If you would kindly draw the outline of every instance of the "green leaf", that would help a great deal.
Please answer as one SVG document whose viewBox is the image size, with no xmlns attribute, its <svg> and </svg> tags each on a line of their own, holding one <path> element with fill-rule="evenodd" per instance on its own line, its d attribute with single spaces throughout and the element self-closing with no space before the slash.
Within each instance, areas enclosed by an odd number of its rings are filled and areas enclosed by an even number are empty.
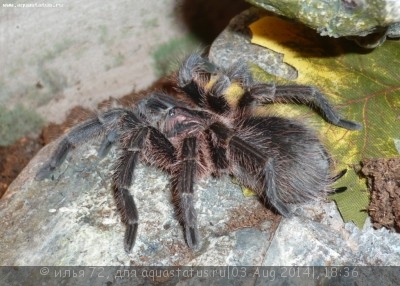
<svg viewBox="0 0 400 286">
<path fill-rule="evenodd" d="M 344 118 L 362 123 L 364 129 L 360 131 L 351 131 L 328 124 L 319 116 L 306 107 L 278 106 L 275 112 L 283 112 L 286 117 L 289 113 L 296 117 L 301 116 L 319 129 L 321 139 L 330 151 L 335 162 L 337 171 L 359 163 L 362 158 L 376 158 L 399 156 L 396 144 L 400 138 L 400 41 L 388 41 L 382 46 L 368 53 L 357 49 L 344 40 L 320 37 L 314 31 L 296 23 L 290 22 L 277 17 L 267 16 L 250 25 L 253 35 L 252 42 L 283 54 L 285 62 L 297 69 L 299 76 L 293 83 L 316 86 L 321 90 Z M 345 221 L 352 221 L 361 227 L 364 223 L 367 216 L 369 197 L 364 180 L 360 180 L 353 169 L 342 179 L 337 182 L 338 186 L 347 185 L 348 191 L 333 196 Z M 273 78 L 256 68 L 256 77 L 260 79 L 285 84 L 289 81 L 279 78 Z"/>
</svg>

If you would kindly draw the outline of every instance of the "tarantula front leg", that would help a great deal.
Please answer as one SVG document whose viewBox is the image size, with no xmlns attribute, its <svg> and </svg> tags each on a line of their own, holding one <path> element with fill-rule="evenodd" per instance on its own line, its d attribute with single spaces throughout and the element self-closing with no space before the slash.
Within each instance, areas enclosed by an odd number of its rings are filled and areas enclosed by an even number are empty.
<svg viewBox="0 0 400 286">
<path fill-rule="evenodd" d="M 126 227 L 124 242 L 124 247 L 126 252 L 130 252 L 135 242 L 138 226 L 138 212 L 133 198 L 129 191 L 131 185 L 133 180 L 134 171 L 141 155 L 151 164 L 168 171 L 175 162 L 175 150 L 171 143 L 157 130 L 140 122 L 133 112 L 129 112 L 122 118 L 121 122 L 123 133 L 120 139 L 120 155 L 116 163 L 113 176 L 114 188 L 114 196 L 116 201 L 117 207 L 121 214 L 122 220 Z"/>
<path fill-rule="evenodd" d="M 133 133 L 128 137 L 123 140 L 124 141 L 120 156 L 117 161 L 115 170 L 113 175 L 114 177 L 114 195 L 117 207 L 122 216 L 122 220 L 126 227 L 124 243 L 125 252 L 130 252 L 136 239 L 138 224 L 138 212 L 134 200 L 129 191 L 129 188 L 132 182 L 134 170 L 136 166 L 139 156 L 141 150 L 148 133 L 148 129 L 145 128 Z"/>
<path fill-rule="evenodd" d="M 238 62 L 230 68 L 226 70 L 221 69 L 206 58 L 196 54 L 191 54 L 185 61 L 181 67 L 178 74 L 178 84 L 181 90 L 185 92 L 187 96 L 193 100 L 198 106 L 210 109 L 220 114 L 229 111 L 230 107 L 226 97 L 226 93 L 229 93 L 232 89 L 237 91 L 242 89 L 241 86 L 248 86 L 252 84 L 253 80 L 250 72 L 245 62 L 241 61 Z"/>
<path fill-rule="evenodd" d="M 210 78 L 212 74 L 213 74 L 219 71 L 219 68 L 212 63 L 207 59 L 203 57 L 198 54 L 192 54 L 185 60 L 183 64 L 179 70 L 178 77 L 178 85 L 196 104 L 200 106 L 204 106 L 203 97 L 205 92 L 204 87 Z"/>
<path fill-rule="evenodd" d="M 117 128 L 118 119 L 126 112 L 124 109 L 112 109 L 112 110 L 99 114 L 98 116 L 88 120 L 78 125 L 63 137 L 56 147 L 49 160 L 38 172 L 35 177 L 36 180 L 42 180 L 50 176 L 55 169 L 61 165 L 70 151 L 76 146 L 81 144 L 106 133 L 109 132 L 104 140 L 105 143 L 102 144 L 103 148 L 100 148 L 99 152 L 101 156 L 104 156 L 112 143 L 112 137 L 116 138 L 118 137 Z"/>
<path fill-rule="evenodd" d="M 187 243 L 190 248 L 195 248 L 199 242 L 197 226 L 197 216 L 194 207 L 194 193 L 193 188 L 196 171 L 197 141 L 195 137 L 190 137 L 183 140 L 180 159 L 180 163 L 177 170 L 174 175 L 175 187 L 179 195 L 179 209 L 182 221 L 183 221 L 185 237 Z"/>
<path fill-rule="evenodd" d="M 316 88 L 311 86 L 295 85 L 282 85 L 260 84 L 251 85 L 250 91 L 251 97 L 256 100 L 259 104 L 267 104 L 275 102 L 295 102 L 308 105 L 316 108 L 329 123 L 350 130 L 358 130 L 362 129 L 362 125 L 358 123 L 341 118 L 321 92 Z"/>
</svg>

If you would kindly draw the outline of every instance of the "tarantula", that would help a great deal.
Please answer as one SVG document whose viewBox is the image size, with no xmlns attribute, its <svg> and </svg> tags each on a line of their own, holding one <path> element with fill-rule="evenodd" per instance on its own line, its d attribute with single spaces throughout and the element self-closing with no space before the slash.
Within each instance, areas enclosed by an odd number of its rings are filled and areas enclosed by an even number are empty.
<svg viewBox="0 0 400 286">
<path fill-rule="evenodd" d="M 229 174 L 235 177 L 239 183 L 253 190 L 271 207 L 284 216 L 289 216 L 292 211 L 291 205 L 306 202 L 317 198 L 329 191 L 331 183 L 340 176 L 331 176 L 331 157 L 312 130 L 297 121 L 274 116 L 263 117 L 254 115 L 254 110 L 259 106 L 279 102 L 292 102 L 311 105 L 330 123 L 350 130 L 360 130 L 362 125 L 341 118 L 317 89 L 309 86 L 291 85 L 282 86 L 255 82 L 246 64 L 238 63 L 226 70 L 218 67 L 200 54 L 192 54 L 184 61 L 177 75 L 177 86 L 184 96 L 181 100 L 162 92 L 155 92 L 140 101 L 133 109 L 115 108 L 102 113 L 76 126 L 61 139 L 47 163 L 42 166 L 36 176 L 37 181 L 49 177 L 54 170 L 61 165 L 68 153 L 77 145 L 100 136 L 104 138 L 99 151 L 99 156 L 105 156 L 112 145 L 116 142 L 119 155 L 113 171 L 113 187 L 116 204 L 126 228 L 124 243 L 125 251 L 130 252 L 135 242 L 138 226 L 138 210 L 129 189 L 134 180 L 134 170 L 139 161 L 155 166 L 170 174 L 172 181 L 172 188 L 179 198 L 178 206 L 187 245 L 195 249 L 199 243 L 193 187 L 196 181 L 205 176 Z"/>
</svg>

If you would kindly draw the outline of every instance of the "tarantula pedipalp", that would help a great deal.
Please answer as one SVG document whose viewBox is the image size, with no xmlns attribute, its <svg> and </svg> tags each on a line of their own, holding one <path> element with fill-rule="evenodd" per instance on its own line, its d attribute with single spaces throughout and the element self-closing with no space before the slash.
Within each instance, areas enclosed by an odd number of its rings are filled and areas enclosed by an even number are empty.
<svg viewBox="0 0 400 286">
<path fill-rule="evenodd" d="M 334 179 L 331 174 L 331 160 L 329 154 L 311 129 L 293 120 L 274 116 L 261 117 L 253 115 L 254 108 L 276 102 L 295 102 L 303 104 L 312 104 L 328 122 L 347 129 L 356 130 L 360 129 L 361 125 L 341 118 L 318 90 L 312 87 L 291 85 L 279 86 L 254 82 L 246 65 L 238 64 L 227 70 L 222 70 L 201 55 L 193 54 L 186 59 L 178 72 L 177 79 L 178 87 L 186 97 L 181 101 L 165 93 L 156 92 L 141 100 L 133 109 L 117 108 L 105 112 L 76 126 L 62 138 L 48 162 L 44 164 L 37 174 L 36 179 L 41 180 L 51 175 L 52 171 L 62 164 L 66 156 L 75 146 L 98 136 L 104 136 L 98 155 L 103 156 L 107 153 L 113 143 L 117 144 L 119 156 L 113 170 L 113 186 L 116 203 L 126 227 L 124 246 L 128 253 L 134 245 L 138 227 L 138 214 L 135 202 L 129 191 L 129 187 L 134 181 L 134 172 L 136 164 L 140 161 L 160 168 L 171 175 L 173 191 L 178 194 L 180 217 L 183 223 L 186 242 L 190 248 L 196 248 L 199 244 L 196 213 L 194 206 L 193 185 L 202 177 L 212 175 L 217 176 L 228 174 L 235 176 L 241 184 L 252 189 L 270 206 L 286 217 L 291 214 L 291 205 L 306 202 L 320 197 L 328 191 Z"/>
</svg>

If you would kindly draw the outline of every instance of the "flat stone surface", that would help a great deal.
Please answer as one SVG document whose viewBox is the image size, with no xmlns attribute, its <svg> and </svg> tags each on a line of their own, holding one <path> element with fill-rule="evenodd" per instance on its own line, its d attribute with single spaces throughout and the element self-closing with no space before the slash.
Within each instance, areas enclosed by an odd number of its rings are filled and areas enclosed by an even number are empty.
<svg viewBox="0 0 400 286">
<path fill-rule="evenodd" d="M 40 152 L 13 183 L 0 202 L 0 228 L 4 230 L 0 242 L 1 265 L 227 265 L 260 265 L 263 260 L 279 218 L 264 207 L 256 197 L 244 197 L 239 186 L 233 184 L 229 177 L 200 181 L 196 186 L 196 208 L 198 213 L 199 229 L 202 240 L 200 249 L 196 251 L 189 250 L 184 240 L 182 228 L 176 218 L 167 176 L 156 169 L 140 165 L 135 172 L 136 178 L 131 190 L 137 204 L 140 220 L 138 237 L 132 253 L 128 255 L 123 249 L 124 227 L 121 222 L 111 192 L 111 173 L 112 163 L 116 156 L 114 149 L 108 157 L 98 161 L 96 155 L 96 147 L 89 144 L 73 151 L 69 158 L 54 175 L 53 180 L 47 179 L 38 183 L 33 178 L 42 162 L 48 158 L 49 150 L 54 146 L 54 142 Z M 18 248 L 17 252 L 11 250 Z"/>
</svg>

